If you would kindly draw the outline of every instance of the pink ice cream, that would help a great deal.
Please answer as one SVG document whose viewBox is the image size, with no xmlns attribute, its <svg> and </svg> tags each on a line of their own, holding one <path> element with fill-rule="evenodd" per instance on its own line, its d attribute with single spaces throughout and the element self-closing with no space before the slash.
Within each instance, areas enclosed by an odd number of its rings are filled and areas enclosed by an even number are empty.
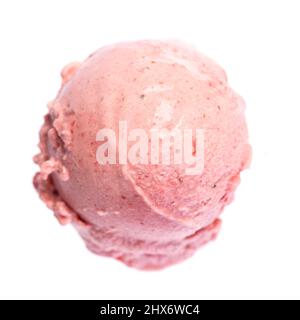
<svg viewBox="0 0 300 320">
<path fill-rule="evenodd" d="M 42 199 L 62 224 L 72 223 L 93 253 L 113 257 L 130 266 L 141 269 L 159 269 L 178 262 L 189 257 L 200 247 L 216 237 L 220 228 L 219 215 L 231 200 L 240 179 L 240 172 L 247 167 L 250 157 L 250 151 L 244 114 L 245 105 L 243 99 L 229 87 L 225 72 L 212 60 L 190 48 L 174 42 L 140 41 L 129 43 L 123 43 L 103 48 L 90 55 L 83 63 L 72 63 L 62 70 L 62 85 L 55 99 L 49 103 L 49 111 L 40 132 L 40 154 L 35 157 L 35 162 L 41 167 L 34 179 L 34 185 Z M 99 164 L 96 155 L 100 142 L 95 139 L 100 128 L 109 128 L 118 133 L 120 119 L 127 121 L 128 129 L 141 128 L 148 132 L 153 128 L 182 129 L 204 129 L 204 168 L 202 174 L 186 175 L 187 164 Z"/>
</svg>

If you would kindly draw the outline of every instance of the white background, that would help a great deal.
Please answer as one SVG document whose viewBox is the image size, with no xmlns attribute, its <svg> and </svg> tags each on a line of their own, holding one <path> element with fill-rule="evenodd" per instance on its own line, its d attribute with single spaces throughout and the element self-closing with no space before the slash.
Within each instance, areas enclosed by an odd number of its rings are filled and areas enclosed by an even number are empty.
<svg viewBox="0 0 300 320">
<path fill-rule="evenodd" d="M 0 213 L 0 298 L 63 298 L 120 299 L 148 298 L 189 299 L 300 298 L 300 169 L 300 120 L 300 17 L 299 1 L 174 1 L 87 1 L 10 1 L 0 1 L 0 147 L 1 193 Z M 87 251 L 83 243 L 71 226 L 61 227 L 38 197 L 32 186 L 32 176 L 37 169 L 31 158 L 37 151 L 38 133 L 48 100 L 53 99 L 60 84 L 59 72 L 62 66 L 71 61 L 82 60 L 98 47 L 120 41 L 149 38 L 168 39 L 180 39 L 192 44 L 223 66 L 227 72 L 231 86 L 244 97 L 247 103 L 247 112 L 253 155 L 252 168 L 242 174 L 242 182 L 236 193 L 236 200 L 222 214 L 223 226 L 219 238 L 199 251 L 194 257 L 180 264 L 158 272 L 142 272 L 131 269 L 114 260 L 95 256 Z"/>
</svg>

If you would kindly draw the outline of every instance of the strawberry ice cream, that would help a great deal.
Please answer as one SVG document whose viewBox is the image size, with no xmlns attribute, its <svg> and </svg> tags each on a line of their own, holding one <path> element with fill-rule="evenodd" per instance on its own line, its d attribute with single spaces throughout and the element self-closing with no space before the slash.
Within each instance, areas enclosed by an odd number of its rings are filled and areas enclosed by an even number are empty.
<svg viewBox="0 0 300 320">
<path fill-rule="evenodd" d="M 193 49 L 174 42 L 139 41 L 128 43 L 123 43 L 103 48 L 90 55 L 83 63 L 72 63 L 62 70 L 62 85 L 55 99 L 49 103 L 49 111 L 40 132 L 40 154 L 35 157 L 35 161 L 40 167 L 40 171 L 35 175 L 34 184 L 41 198 L 62 224 L 72 223 L 93 253 L 113 257 L 130 266 L 141 269 L 159 269 L 189 258 L 198 248 L 216 237 L 220 228 L 219 215 L 230 201 L 239 182 L 240 172 L 248 166 L 250 155 L 244 112 L 244 100 L 229 87 L 225 72 L 213 61 Z M 187 164 L 117 163 L 100 164 L 96 156 L 101 142 L 96 138 L 100 128 L 108 128 L 119 134 L 119 121 L 126 121 L 129 130 L 139 127 L 148 133 L 154 128 L 203 130 L 204 144 L 203 170 L 198 174 L 186 174 Z M 119 140 L 116 140 L 117 159 L 120 157 Z"/>
</svg>

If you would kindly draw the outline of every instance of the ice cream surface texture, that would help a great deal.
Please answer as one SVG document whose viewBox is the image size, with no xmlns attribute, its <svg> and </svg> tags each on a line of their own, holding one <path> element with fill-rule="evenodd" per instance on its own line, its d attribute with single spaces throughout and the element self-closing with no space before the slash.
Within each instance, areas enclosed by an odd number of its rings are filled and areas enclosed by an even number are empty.
<svg viewBox="0 0 300 320">
<path fill-rule="evenodd" d="M 113 257 L 130 266 L 141 269 L 160 269 L 188 258 L 200 247 L 216 237 L 220 228 L 219 214 L 232 199 L 234 191 L 239 183 L 240 172 L 249 165 L 251 149 L 248 143 L 247 128 L 244 116 L 244 100 L 229 87 L 225 72 L 213 61 L 193 49 L 179 43 L 168 41 L 139 41 L 118 44 L 102 48 L 89 56 L 84 62 L 68 64 L 61 72 L 62 85 L 55 99 L 48 104 L 49 110 L 40 132 L 40 152 L 35 159 L 41 170 L 35 175 L 34 184 L 41 198 L 62 224 L 72 223 L 93 253 Z M 203 169 L 201 174 L 186 174 L 187 164 L 143 163 L 100 163 L 96 153 L 102 143 L 96 136 L 101 128 L 107 128 L 115 132 L 118 138 L 120 121 L 126 122 L 128 134 L 133 129 L 140 128 L 150 135 L 150 130 L 164 128 L 170 130 L 199 129 L 203 130 Z M 116 139 L 115 149 L 118 160 L 120 140 Z M 128 140 L 128 148 L 135 142 Z"/>
</svg>

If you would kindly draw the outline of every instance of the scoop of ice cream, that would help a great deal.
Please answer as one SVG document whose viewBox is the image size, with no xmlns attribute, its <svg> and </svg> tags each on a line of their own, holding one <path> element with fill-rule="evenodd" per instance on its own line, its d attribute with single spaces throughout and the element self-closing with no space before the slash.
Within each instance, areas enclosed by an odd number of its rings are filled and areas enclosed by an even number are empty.
<svg viewBox="0 0 300 320">
<path fill-rule="evenodd" d="M 178 43 L 154 41 L 129 42 L 102 48 L 91 55 L 82 63 L 72 63 L 62 70 L 62 85 L 55 99 L 49 103 L 49 110 L 40 133 L 40 153 L 34 160 L 40 165 L 40 172 L 35 175 L 34 184 L 41 197 L 62 224 L 72 223 L 85 241 L 88 248 L 96 254 L 113 257 L 131 266 L 142 269 L 158 269 L 180 261 L 190 256 L 201 246 L 216 237 L 220 227 L 219 215 L 232 198 L 242 170 L 248 166 L 250 156 L 244 112 L 245 105 L 243 99 L 228 86 L 225 72 L 212 60 L 190 48 Z M 151 132 L 163 129 L 180 131 L 201 129 L 203 141 L 202 170 L 196 174 L 186 174 L 190 163 L 174 163 L 175 153 L 171 153 L 170 163 L 150 162 L 151 146 L 147 144 L 148 163 L 128 161 L 127 153 L 124 158 L 124 141 L 128 141 L 127 150 L 136 142 L 127 135 L 135 129 L 140 129 L 151 138 Z M 116 133 L 114 141 L 105 142 L 115 151 L 116 159 L 124 159 L 115 163 L 100 163 L 98 156 L 99 148 L 104 142 L 99 139 L 99 130 L 104 128 Z M 196 141 L 193 135 L 191 151 L 196 158 Z M 120 122 L 126 123 L 126 132 L 120 130 Z M 174 139 L 168 147 L 174 151 Z M 139 159 L 140 153 L 135 158 Z"/>
</svg>

